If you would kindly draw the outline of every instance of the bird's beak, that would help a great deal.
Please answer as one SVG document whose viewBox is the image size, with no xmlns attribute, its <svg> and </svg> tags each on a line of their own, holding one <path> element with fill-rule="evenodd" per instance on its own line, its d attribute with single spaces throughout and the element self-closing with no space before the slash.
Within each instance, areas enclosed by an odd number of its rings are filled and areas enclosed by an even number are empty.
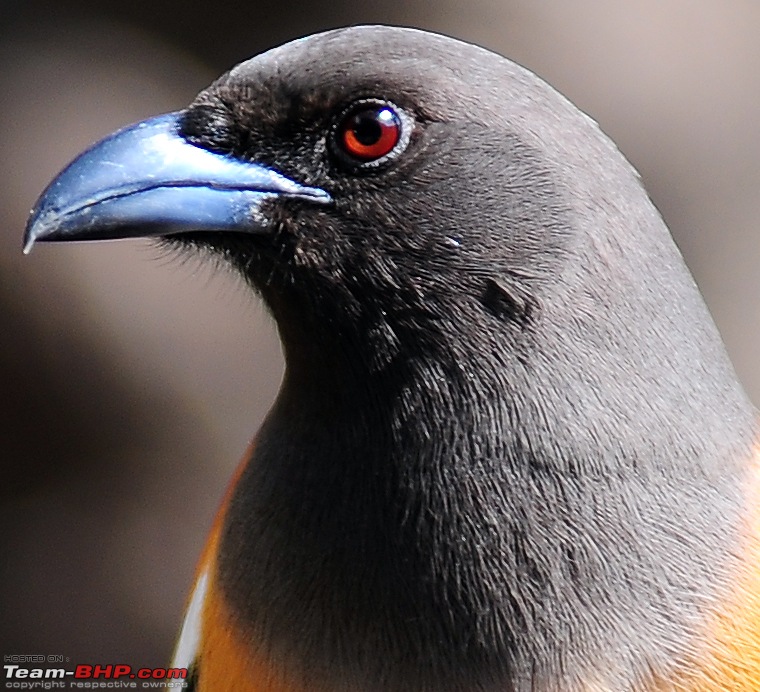
<svg viewBox="0 0 760 692">
<path fill-rule="evenodd" d="M 330 202 L 330 196 L 323 190 L 302 185 L 266 167 L 209 151 L 188 142 L 178 134 L 179 113 L 171 113 L 146 120 L 110 135 L 83 153 L 59 174 L 42 194 L 31 212 L 24 239 L 24 250 L 27 254 L 36 241 L 86 240 L 169 235 L 192 231 L 229 231 L 255 233 L 267 230 L 260 211 L 262 201 L 277 196 L 299 197 L 318 203 Z"/>
</svg>

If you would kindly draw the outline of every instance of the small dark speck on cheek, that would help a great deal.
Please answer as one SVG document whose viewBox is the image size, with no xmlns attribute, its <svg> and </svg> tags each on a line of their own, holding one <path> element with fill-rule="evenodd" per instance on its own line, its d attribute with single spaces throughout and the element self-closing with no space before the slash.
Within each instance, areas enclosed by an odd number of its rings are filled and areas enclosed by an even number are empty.
<svg viewBox="0 0 760 692">
<path fill-rule="evenodd" d="M 481 304 L 494 316 L 502 320 L 513 321 L 525 326 L 534 317 L 535 302 L 527 292 L 500 279 L 488 278 L 485 288 L 480 297 Z"/>
</svg>

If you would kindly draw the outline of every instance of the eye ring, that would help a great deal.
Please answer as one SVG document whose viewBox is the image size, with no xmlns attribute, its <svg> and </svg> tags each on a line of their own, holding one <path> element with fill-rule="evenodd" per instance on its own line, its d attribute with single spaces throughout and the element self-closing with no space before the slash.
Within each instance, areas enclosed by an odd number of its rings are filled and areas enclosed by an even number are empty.
<svg viewBox="0 0 760 692">
<path fill-rule="evenodd" d="M 406 149 L 411 135 L 411 120 L 407 114 L 391 102 L 379 99 L 364 99 L 354 102 L 340 112 L 332 129 L 332 148 L 340 160 L 354 168 L 374 168 L 394 159 Z"/>
</svg>

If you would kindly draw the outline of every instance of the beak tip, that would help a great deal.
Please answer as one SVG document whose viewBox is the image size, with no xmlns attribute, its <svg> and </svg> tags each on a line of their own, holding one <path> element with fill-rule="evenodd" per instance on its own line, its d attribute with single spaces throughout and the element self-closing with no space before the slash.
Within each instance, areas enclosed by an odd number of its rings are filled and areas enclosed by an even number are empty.
<svg viewBox="0 0 760 692">
<path fill-rule="evenodd" d="M 38 235 L 35 229 L 35 225 L 31 217 L 30 220 L 27 224 L 24 235 L 23 242 L 23 248 L 22 250 L 24 255 L 29 255 L 37 239 Z"/>
<path fill-rule="evenodd" d="M 25 229 L 23 240 L 23 255 L 29 255 L 37 241 L 47 240 L 51 233 L 52 229 L 46 228 L 44 223 L 41 219 L 41 214 L 37 205 L 31 211 Z"/>
</svg>

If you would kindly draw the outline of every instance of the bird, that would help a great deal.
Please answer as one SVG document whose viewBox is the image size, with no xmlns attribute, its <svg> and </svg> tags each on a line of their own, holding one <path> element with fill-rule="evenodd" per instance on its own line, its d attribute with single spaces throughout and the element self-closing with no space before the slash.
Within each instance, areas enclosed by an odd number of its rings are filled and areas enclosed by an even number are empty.
<svg viewBox="0 0 760 692">
<path fill-rule="evenodd" d="M 416 29 L 375 25 L 336 29 L 292 41 L 237 65 L 204 90 L 185 109 L 143 121 L 106 138 L 75 159 L 45 190 L 28 218 L 25 249 L 40 241 L 82 241 L 141 237 L 233 267 L 265 302 L 278 327 L 287 366 L 279 393 L 232 480 L 199 563 L 173 663 L 187 667 L 190 690 L 252 692 L 706 692 L 760 690 L 760 547 L 757 413 L 740 384 L 697 286 L 634 168 L 594 121 L 533 73 L 498 54 L 453 38 Z"/>
</svg>

